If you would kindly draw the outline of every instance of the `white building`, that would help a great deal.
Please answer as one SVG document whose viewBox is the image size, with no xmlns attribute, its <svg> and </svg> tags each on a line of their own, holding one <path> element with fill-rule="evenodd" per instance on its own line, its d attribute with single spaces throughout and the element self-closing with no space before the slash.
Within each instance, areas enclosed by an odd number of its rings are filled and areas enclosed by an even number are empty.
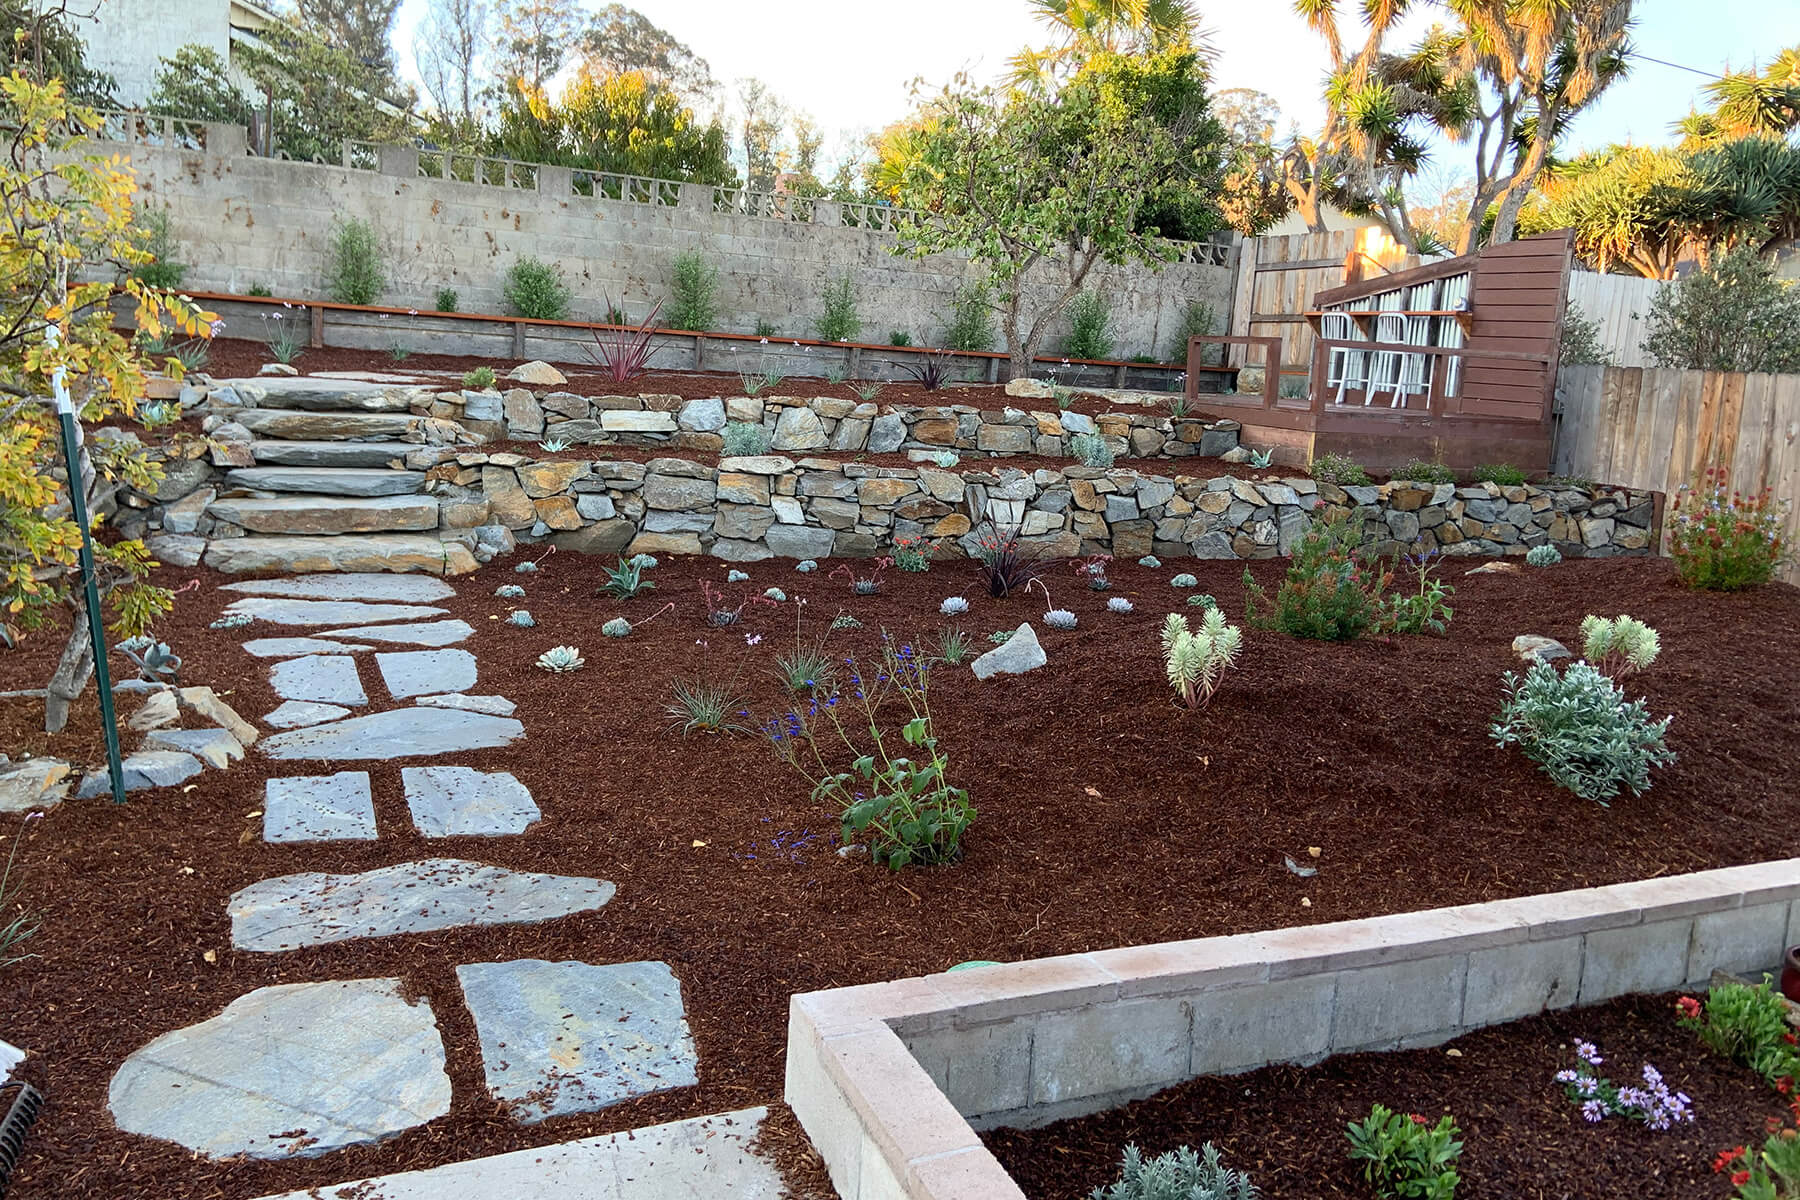
<svg viewBox="0 0 1800 1200">
<path fill-rule="evenodd" d="M 209 48 L 230 66 L 238 46 L 259 44 L 257 33 L 283 20 L 273 12 L 248 0 L 100 0 L 93 17 L 74 17 L 72 23 L 86 45 L 88 65 L 116 78 L 118 99 L 127 109 L 144 105 L 152 90 L 160 59 L 171 57 L 184 45 L 195 44 Z M 231 73 L 240 86 L 247 82 L 239 69 Z"/>
</svg>

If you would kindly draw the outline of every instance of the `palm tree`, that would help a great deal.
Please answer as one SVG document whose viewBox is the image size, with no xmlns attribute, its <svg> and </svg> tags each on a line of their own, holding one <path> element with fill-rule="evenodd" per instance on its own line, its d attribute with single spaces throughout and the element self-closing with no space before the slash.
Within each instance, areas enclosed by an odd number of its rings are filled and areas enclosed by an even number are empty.
<svg viewBox="0 0 1800 1200">
<path fill-rule="evenodd" d="M 1059 38 L 1055 45 L 1039 50 L 1025 49 L 1012 59 L 1013 81 L 1017 86 L 1032 82 L 1050 85 L 1077 64 L 1096 53 L 1153 53 L 1182 42 L 1196 48 L 1205 59 L 1215 54 L 1207 33 L 1197 28 L 1198 14 L 1189 0 L 1031 0 L 1037 16 Z"/>
</svg>

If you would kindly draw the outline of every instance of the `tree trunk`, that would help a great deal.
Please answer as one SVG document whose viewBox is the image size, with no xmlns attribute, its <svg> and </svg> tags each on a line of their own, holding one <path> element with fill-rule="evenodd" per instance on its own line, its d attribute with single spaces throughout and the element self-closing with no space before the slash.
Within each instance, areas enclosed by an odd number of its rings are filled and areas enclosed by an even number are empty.
<svg viewBox="0 0 1800 1200">
<path fill-rule="evenodd" d="M 77 590 L 72 597 L 72 624 L 67 641 L 48 685 L 45 706 L 45 732 L 51 734 L 59 733 L 66 726 L 70 704 L 80 696 L 93 672 L 94 665 L 84 596 Z"/>
</svg>

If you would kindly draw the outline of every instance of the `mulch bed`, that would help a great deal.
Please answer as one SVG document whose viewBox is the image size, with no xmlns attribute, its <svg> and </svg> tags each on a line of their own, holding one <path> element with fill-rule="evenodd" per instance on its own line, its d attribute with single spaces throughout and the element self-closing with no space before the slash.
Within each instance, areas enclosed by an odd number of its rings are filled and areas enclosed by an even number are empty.
<svg viewBox="0 0 1800 1200">
<path fill-rule="evenodd" d="M 1342 1056 L 1308 1068 L 1273 1067 L 1235 1076 L 1198 1079 L 1113 1110 L 1036 1129 L 990 1131 L 983 1138 L 1032 1200 L 1076 1200 L 1118 1177 L 1122 1149 L 1132 1142 L 1149 1156 L 1213 1141 L 1228 1167 L 1248 1172 L 1267 1200 L 1374 1196 L 1346 1152 L 1345 1124 L 1365 1118 L 1374 1102 L 1436 1122 L 1445 1112 L 1454 1115 L 1462 1132 L 1459 1196 L 1541 1200 L 1634 1196 L 1638 1200 L 1724 1200 L 1737 1192 L 1710 1167 L 1719 1150 L 1740 1145 L 1762 1146 L 1766 1119 L 1787 1116 L 1784 1099 L 1746 1068 L 1712 1053 L 1674 1022 L 1671 997 L 1627 997 L 1598 1007 L 1553 1013 L 1475 1032 L 1435 1049 Z M 1574 1064 L 1574 1040 L 1596 1041 L 1605 1060 L 1598 1072 L 1621 1085 L 1636 1085 L 1644 1062 L 1659 1068 L 1671 1088 L 1691 1096 L 1696 1120 L 1659 1132 L 1618 1117 L 1590 1125 L 1551 1077 Z"/>
<path fill-rule="evenodd" d="M 1080 614 L 1076 631 L 1041 630 L 1050 668 L 978 685 L 965 670 L 941 672 L 934 694 L 942 743 L 981 811 L 956 867 L 891 873 L 834 854 L 836 823 L 755 737 L 678 737 L 661 713 L 672 679 L 704 672 L 738 682 L 754 715 L 786 710 L 769 667 L 794 641 L 793 608 L 749 608 L 738 628 L 705 625 L 698 582 L 723 582 L 726 563 L 665 560 L 654 591 L 623 604 L 595 595 L 601 563 L 565 552 L 522 575 L 500 564 L 461 580 L 446 607 L 477 626 L 478 687 L 517 700 L 526 739 L 455 760 L 480 770 L 512 770 L 539 801 L 545 820 L 518 838 L 425 841 L 407 823 L 398 761 L 370 766 L 382 838 L 375 844 L 265 845 L 259 838 L 264 778 L 321 769 L 250 760 L 121 807 L 73 801 L 27 826 L 16 878 L 45 925 L 27 948 L 39 955 L 0 974 L 0 1035 L 35 1053 L 26 1073 L 49 1097 L 15 1180 L 16 1198 L 172 1195 L 237 1200 L 779 1100 L 790 994 L 934 971 L 971 958 L 1009 960 L 1433 907 L 1786 857 L 1800 812 L 1791 749 L 1800 711 L 1800 592 L 1781 584 L 1738 596 L 1687 593 L 1664 560 L 1610 559 L 1471 578 L 1449 563 L 1456 613 L 1450 636 L 1328 645 L 1251 631 L 1242 662 L 1207 713 L 1183 715 L 1168 703 L 1156 631 L 1185 595 L 1166 581 L 1187 570 L 1235 616 L 1242 612 L 1241 564 L 1184 561 L 1153 570 L 1115 563 L 1112 593 L 1087 592 L 1063 564 L 1047 578 L 1057 603 Z M 455 1096 L 451 1115 L 374 1147 L 283 1163 L 214 1163 L 114 1129 L 106 1109 L 107 1082 L 124 1057 L 155 1036 L 211 1016 L 249 989 L 277 983 L 388 975 L 431 999 L 444 1035 Z M 701 1061 L 699 1086 L 522 1128 L 484 1096 L 476 1039 L 451 970 L 458 963 L 531 957 L 598 962 L 665 959 L 681 980 Z M 1629 612 L 1661 630 L 1664 660 L 1629 684 L 1658 713 L 1675 713 L 1670 742 L 1680 755 L 1646 796 L 1603 808 L 1554 789 L 1530 763 L 1486 738 L 1516 633 L 1570 638 L 1590 611 Z M 358 871 L 435 854 L 616 881 L 619 895 L 603 910 L 538 925 L 385 938 L 262 956 L 230 949 L 227 897 L 257 879 L 304 870 Z M 973 611 L 954 622 L 976 638 L 1042 614 L 1038 595 L 987 599 L 967 563 L 939 563 L 925 576 L 888 572 L 884 595 L 855 598 L 838 578 L 752 563 L 746 596 L 773 584 L 805 598 L 808 640 L 842 607 L 865 625 L 830 637 L 836 654 L 869 654 L 884 627 L 917 642 L 949 623 L 935 611 L 945 595 L 967 594 Z M 304 629 L 206 629 L 231 597 L 212 572 L 164 570 L 167 583 L 200 582 L 158 631 L 186 659 L 185 681 L 214 686 L 252 720 L 276 706 L 263 667 L 237 648 L 243 639 Z M 37 704 L 0 701 L 0 745 L 98 760 L 89 702 L 60 738 L 33 734 Z M 0 658 L 5 687 L 40 685 L 58 647 L 45 635 Z M 562 642 L 582 647 L 586 670 L 554 676 L 532 667 L 538 653 Z M 508 627 L 495 586 L 523 584 L 537 629 Z M 623 641 L 598 635 L 605 617 L 645 618 L 669 600 L 676 606 Z M 1281 861 L 1321 846 L 1317 877 L 1296 879 Z M 1106 612 L 1109 594 L 1133 599 L 1134 615 Z M 382 695 L 374 664 L 361 655 L 364 687 Z M 1269 585 L 1284 563 L 1251 567 Z"/>
</svg>

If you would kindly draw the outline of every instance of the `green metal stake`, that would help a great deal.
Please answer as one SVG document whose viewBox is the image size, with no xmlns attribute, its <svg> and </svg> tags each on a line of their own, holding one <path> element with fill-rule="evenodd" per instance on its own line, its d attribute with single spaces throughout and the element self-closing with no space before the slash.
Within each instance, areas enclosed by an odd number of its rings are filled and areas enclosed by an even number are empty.
<svg viewBox="0 0 1800 1200">
<path fill-rule="evenodd" d="M 51 378 L 53 395 L 60 421 L 62 445 L 68 477 L 72 516 L 79 528 L 82 539 L 79 560 L 83 581 L 94 669 L 99 696 L 113 803 L 126 803 L 119 738 L 113 702 L 110 675 L 90 529 L 80 467 L 77 419 L 66 383 L 65 368 L 59 365 L 53 369 Z M 46 327 L 45 337 L 53 352 L 60 340 L 60 329 L 52 323 Z"/>
</svg>

